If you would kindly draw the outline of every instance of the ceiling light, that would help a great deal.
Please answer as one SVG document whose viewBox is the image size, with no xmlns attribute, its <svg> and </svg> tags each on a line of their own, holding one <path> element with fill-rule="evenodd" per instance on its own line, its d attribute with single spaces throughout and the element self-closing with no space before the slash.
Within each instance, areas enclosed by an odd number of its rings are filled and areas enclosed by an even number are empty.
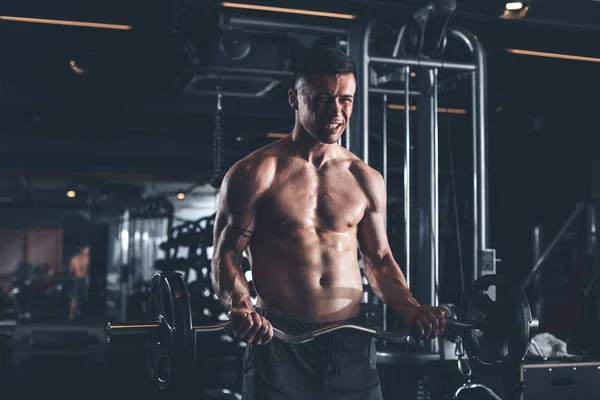
<svg viewBox="0 0 600 400">
<path fill-rule="evenodd" d="M 517 11 L 522 9 L 523 7 L 523 3 L 519 1 L 515 2 L 510 2 L 506 3 L 506 7 L 505 5 L 506 10 L 511 11 Z"/>
<path fill-rule="evenodd" d="M 25 22 L 46 24 L 59 25 L 71 26 L 86 27 L 106 29 L 125 30 L 130 30 L 133 28 L 128 25 L 108 24 L 104 23 L 98 23 L 77 21 L 61 20 L 48 19 L 34 18 L 25 17 L 7 16 L 0 16 L 0 20 L 14 21 L 19 22 Z"/>
<path fill-rule="evenodd" d="M 183 200 L 185 197 L 185 193 L 181 192 L 179 192 L 180 193 L 177 193 L 176 197 L 178 198 L 176 199 Z"/>
<path fill-rule="evenodd" d="M 558 53 L 553 53 L 534 51 L 517 49 L 513 49 L 509 48 L 510 49 L 506 49 L 507 52 L 515 54 L 535 56 L 542 57 L 573 60 L 579 61 L 596 62 L 600 62 L 600 58 L 582 56 L 562 54 Z"/>
<path fill-rule="evenodd" d="M 66 193 L 67 197 L 72 198 L 74 198 L 76 196 L 76 192 L 72 190 L 71 190 Z"/>
<path fill-rule="evenodd" d="M 285 133 L 268 133 L 266 136 L 266 137 L 271 138 L 283 138 L 289 135 Z"/>
<path fill-rule="evenodd" d="M 69 63 L 71 68 L 75 73 L 80 74 L 84 74 L 85 72 L 85 70 L 78 66 L 76 62 L 72 60 Z"/>
<path fill-rule="evenodd" d="M 336 13 L 307 10 L 286 8 L 257 5 L 256 5 L 226 2 L 220 4 L 225 7 L 256 10 L 286 13 L 306 15 L 325 17 L 344 19 L 356 19 L 356 16 L 348 14 L 344 14 Z"/>
</svg>

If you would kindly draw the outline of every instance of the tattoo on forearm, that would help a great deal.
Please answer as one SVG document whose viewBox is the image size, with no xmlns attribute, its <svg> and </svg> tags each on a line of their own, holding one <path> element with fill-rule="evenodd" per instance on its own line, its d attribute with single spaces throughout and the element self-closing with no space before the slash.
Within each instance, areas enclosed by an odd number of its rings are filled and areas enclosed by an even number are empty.
<svg viewBox="0 0 600 400">
<path fill-rule="evenodd" d="M 249 230 L 237 227 L 236 228 L 235 226 L 230 228 L 230 231 L 234 234 L 240 237 L 249 238 L 251 238 L 253 232 Z"/>
</svg>

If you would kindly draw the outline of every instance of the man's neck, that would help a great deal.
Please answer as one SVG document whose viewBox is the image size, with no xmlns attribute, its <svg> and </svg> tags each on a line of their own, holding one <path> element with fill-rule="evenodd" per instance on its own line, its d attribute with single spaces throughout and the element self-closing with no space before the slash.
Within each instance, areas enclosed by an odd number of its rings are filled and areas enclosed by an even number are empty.
<svg viewBox="0 0 600 400">
<path fill-rule="evenodd" d="M 293 145 L 293 149 L 298 156 L 314 165 L 316 168 L 320 168 L 326 162 L 337 157 L 337 143 L 329 144 L 320 142 L 307 132 L 300 124 L 296 124 L 296 125 L 288 137 Z"/>
</svg>

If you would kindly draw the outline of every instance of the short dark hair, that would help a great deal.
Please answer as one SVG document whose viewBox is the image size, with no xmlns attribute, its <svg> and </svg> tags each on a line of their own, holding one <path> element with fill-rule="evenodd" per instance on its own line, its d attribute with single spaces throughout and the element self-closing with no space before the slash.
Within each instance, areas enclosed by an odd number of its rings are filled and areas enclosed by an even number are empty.
<svg viewBox="0 0 600 400">
<path fill-rule="evenodd" d="M 320 74 L 331 74 L 338 75 L 353 74 L 356 80 L 356 66 L 353 60 L 346 54 L 337 47 L 326 45 L 316 45 L 298 53 L 295 62 L 293 62 L 292 68 L 294 75 L 294 87 L 296 87 L 299 79 L 315 73 Z"/>
</svg>

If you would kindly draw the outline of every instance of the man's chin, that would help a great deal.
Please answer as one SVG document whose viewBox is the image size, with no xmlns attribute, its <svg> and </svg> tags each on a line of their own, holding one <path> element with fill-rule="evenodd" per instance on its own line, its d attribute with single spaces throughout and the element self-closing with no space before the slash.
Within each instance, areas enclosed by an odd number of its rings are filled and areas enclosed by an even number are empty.
<svg viewBox="0 0 600 400">
<path fill-rule="evenodd" d="M 323 139 L 319 139 L 320 142 L 324 144 L 333 144 L 337 143 L 337 139 L 330 138 L 327 138 Z"/>
<path fill-rule="evenodd" d="M 321 134 L 323 135 L 318 135 L 317 134 L 316 139 L 322 143 L 327 144 L 333 144 L 337 143 L 338 140 L 341 135 Z"/>
</svg>

